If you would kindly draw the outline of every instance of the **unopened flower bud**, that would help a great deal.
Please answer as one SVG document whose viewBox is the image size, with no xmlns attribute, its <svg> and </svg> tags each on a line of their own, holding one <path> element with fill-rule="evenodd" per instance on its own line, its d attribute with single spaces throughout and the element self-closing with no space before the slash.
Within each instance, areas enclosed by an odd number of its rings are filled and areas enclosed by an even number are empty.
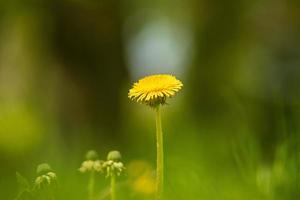
<svg viewBox="0 0 300 200">
<path fill-rule="evenodd" d="M 98 153 L 96 151 L 92 150 L 91 150 L 87 152 L 86 155 L 86 160 L 93 160 L 94 161 L 98 159 Z"/>
<path fill-rule="evenodd" d="M 114 162 L 120 161 L 122 157 L 119 151 L 111 151 L 108 153 L 107 160 L 112 161 L 116 161 Z"/>
<path fill-rule="evenodd" d="M 39 176 L 47 173 L 51 171 L 52 171 L 52 170 L 49 164 L 45 163 L 41 163 L 43 164 L 38 165 L 37 170 L 37 175 L 39 175 Z"/>
</svg>

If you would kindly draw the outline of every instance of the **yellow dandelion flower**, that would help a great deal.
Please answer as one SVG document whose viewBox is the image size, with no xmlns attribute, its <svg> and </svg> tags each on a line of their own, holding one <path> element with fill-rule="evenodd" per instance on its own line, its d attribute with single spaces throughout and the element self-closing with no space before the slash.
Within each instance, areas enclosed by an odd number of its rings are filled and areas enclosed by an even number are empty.
<svg viewBox="0 0 300 200">
<path fill-rule="evenodd" d="M 167 98 L 172 97 L 183 87 L 183 83 L 174 76 L 165 74 L 159 74 L 157 75 L 153 75 L 147 76 L 134 83 L 133 87 L 129 90 L 128 97 L 132 100 L 148 105 L 155 108 L 156 114 L 156 142 L 157 154 L 156 173 L 155 196 L 155 200 L 161 200 L 163 195 L 164 169 L 163 139 L 163 135 L 161 121 L 161 112 L 160 105 L 165 104 Z M 150 181 L 144 177 L 137 182 L 136 181 L 135 187 L 139 189 L 142 187 L 149 187 L 151 185 L 151 181 Z M 148 194 L 153 191 L 149 189 Z"/>
<path fill-rule="evenodd" d="M 152 106 L 156 106 L 160 104 L 164 104 L 166 100 L 168 97 L 172 97 L 181 89 L 183 85 L 181 81 L 179 80 L 174 76 L 166 74 L 159 74 L 157 75 L 153 75 L 147 76 L 139 80 L 138 82 L 134 83 L 133 87 L 129 90 L 128 97 L 132 100 Z"/>
</svg>

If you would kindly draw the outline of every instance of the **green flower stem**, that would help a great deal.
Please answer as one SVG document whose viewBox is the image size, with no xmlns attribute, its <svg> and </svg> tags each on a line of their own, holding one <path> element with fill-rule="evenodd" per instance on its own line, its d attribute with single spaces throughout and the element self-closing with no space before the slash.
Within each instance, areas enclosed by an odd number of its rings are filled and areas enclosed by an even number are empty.
<svg viewBox="0 0 300 200">
<path fill-rule="evenodd" d="M 164 168 L 163 147 L 163 136 L 161 122 L 161 114 L 160 107 L 159 104 L 156 108 L 156 131 L 157 149 L 157 158 L 156 185 L 156 200 L 160 200 L 162 199 L 163 187 L 163 177 L 164 173 L 163 172 Z"/>
<path fill-rule="evenodd" d="M 111 191 L 111 200 L 116 200 L 116 187 L 115 189 L 116 185 L 115 187 L 116 177 L 114 173 L 112 173 L 111 176 L 111 189 L 110 187 Z"/>
<path fill-rule="evenodd" d="M 95 173 L 93 169 L 90 173 L 90 175 L 88 187 L 88 194 L 89 200 L 93 200 L 94 198 L 94 193 L 95 177 Z"/>
</svg>

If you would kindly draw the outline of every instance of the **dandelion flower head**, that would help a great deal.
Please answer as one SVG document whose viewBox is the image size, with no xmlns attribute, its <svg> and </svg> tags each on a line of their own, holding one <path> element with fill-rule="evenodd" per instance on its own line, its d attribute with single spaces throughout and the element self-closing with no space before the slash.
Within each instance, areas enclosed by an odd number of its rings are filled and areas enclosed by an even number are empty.
<svg viewBox="0 0 300 200">
<path fill-rule="evenodd" d="M 181 81 L 177 79 L 176 78 L 175 76 L 166 74 L 159 74 L 157 75 L 153 75 L 147 76 L 139 80 L 138 82 L 134 83 L 133 87 L 129 90 L 128 96 L 131 100 L 148 105 L 154 107 L 160 104 L 165 104 L 167 98 L 172 97 L 181 89 L 183 85 Z"/>
</svg>

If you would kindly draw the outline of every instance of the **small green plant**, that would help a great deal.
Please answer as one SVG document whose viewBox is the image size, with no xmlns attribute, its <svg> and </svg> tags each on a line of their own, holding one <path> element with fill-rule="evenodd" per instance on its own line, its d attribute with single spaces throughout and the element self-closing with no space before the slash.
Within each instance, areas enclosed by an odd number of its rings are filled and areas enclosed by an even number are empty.
<svg viewBox="0 0 300 200">
<path fill-rule="evenodd" d="M 54 200 L 55 198 L 54 191 L 57 186 L 57 177 L 56 175 L 51 168 L 49 164 L 45 163 L 38 165 L 37 170 L 37 176 L 34 183 L 34 189 L 38 195 L 41 199 L 45 199 Z"/>
<path fill-rule="evenodd" d="M 15 200 L 19 200 L 34 199 L 33 189 L 32 188 L 28 180 L 24 177 L 18 172 L 16 172 L 16 177 L 19 188 L 19 190 L 16 198 L 15 199 Z"/>
<path fill-rule="evenodd" d="M 121 175 L 121 174 L 125 168 L 122 162 L 121 161 L 121 156 L 120 152 L 116 151 L 110 151 L 107 156 L 107 160 L 106 161 L 100 160 L 98 159 L 98 155 L 96 151 L 92 150 L 91 150 L 87 152 L 86 156 L 86 160 L 82 163 L 80 168 L 78 170 L 82 173 L 90 173 L 90 176 L 88 184 L 88 198 L 89 200 L 93 200 L 95 197 L 95 173 L 103 173 L 104 169 L 106 172 L 106 178 L 110 178 L 110 183 L 111 181 L 110 188 L 111 198 L 112 200 L 116 200 L 116 177 Z"/>
<path fill-rule="evenodd" d="M 82 163 L 80 168 L 79 169 L 80 172 L 83 173 L 89 173 L 89 178 L 88 185 L 87 190 L 88 188 L 88 198 L 89 200 L 93 200 L 94 198 L 95 179 L 95 173 L 102 173 L 103 171 L 103 161 L 98 159 L 98 155 L 96 151 L 92 150 L 91 150 L 86 153 L 86 160 Z"/>
<path fill-rule="evenodd" d="M 57 178 L 56 174 L 51 168 L 49 164 L 45 163 L 38 165 L 37 170 L 37 176 L 34 181 L 34 185 L 31 185 L 29 181 L 19 173 L 17 171 L 16 175 L 17 181 L 19 185 L 19 192 L 15 200 L 39 199 L 52 200 L 56 199 L 55 198 L 55 190 L 57 187 Z"/>
<path fill-rule="evenodd" d="M 107 162 L 106 160 L 103 164 L 103 168 L 105 168 L 107 173 L 106 176 L 107 178 L 110 177 L 110 186 L 111 200 L 116 200 L 116 177 L 121 175 L 121 174 L 125 168 L 123 163 L 121 161 L 122 156 L 121 155 L 119 151 L 110 151 L 107 156 Z"/>
</svg>

